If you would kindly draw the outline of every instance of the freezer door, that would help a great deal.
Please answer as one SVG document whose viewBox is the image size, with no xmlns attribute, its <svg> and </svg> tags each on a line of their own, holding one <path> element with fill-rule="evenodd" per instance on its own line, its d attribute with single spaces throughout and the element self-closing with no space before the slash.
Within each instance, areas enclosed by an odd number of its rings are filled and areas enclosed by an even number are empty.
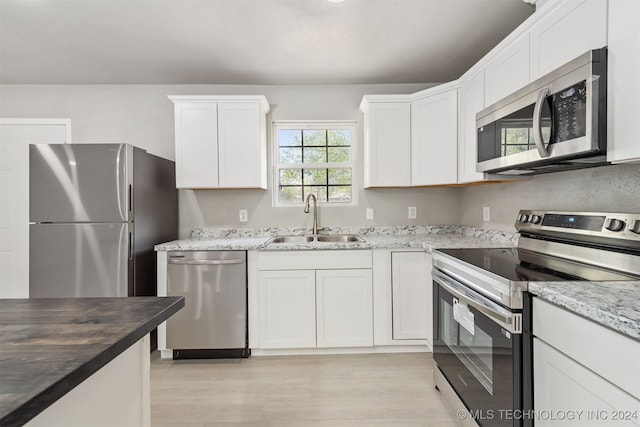
<svg viewBox="0 0 640 427">
<path fill-rule="evenodd" d="M 126 297 L 129 293 L 129 283 L 132 283 L 132 260 L 130 256 L 131 234 L 132 226 L 128 223 L 117 223 L 113 224 L 30 224 L 30 265 L 29 298 L 79 297 Z"/>
<path fill-rule="evenodd" d="M 131 172 L 133 161 L 132 146 L 124 144 L 32 144 L 30 148 L 30 222 L 123 222 L 133 219 L 131 204 L 131 187 L 132 181 Z"/>
</svg>

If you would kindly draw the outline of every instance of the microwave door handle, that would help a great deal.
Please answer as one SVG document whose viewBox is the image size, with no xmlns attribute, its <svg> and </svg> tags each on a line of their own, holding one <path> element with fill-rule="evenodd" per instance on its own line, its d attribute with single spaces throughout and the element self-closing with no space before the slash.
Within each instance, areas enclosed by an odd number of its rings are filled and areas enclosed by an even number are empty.
<svg viewBox="0 0 640 427">
<path fill-rule="evenodd" d="M 534 110 L 534 114 L 533 119 L 534 123 L 533 130 L 534 141 L 539 154 L 543 158 L 551 156 L 547 149 L 544 145 L 544 142 L 542 136 L 542 111 L 544 103 L 546 99 L 550 94 L 550 90 L 547 86 L 539 91 Z"/>
</svg>

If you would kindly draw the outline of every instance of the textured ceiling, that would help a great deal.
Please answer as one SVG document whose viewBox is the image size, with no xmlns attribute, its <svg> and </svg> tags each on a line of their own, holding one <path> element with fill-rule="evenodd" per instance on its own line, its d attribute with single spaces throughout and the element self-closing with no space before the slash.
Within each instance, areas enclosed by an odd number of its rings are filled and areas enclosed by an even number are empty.
<svg viewBox="0 0 640 427">
<path fill-rule="evenodd" d="M 365 84 L 444 82 L 458 77 L 531 14 L 535 9 L 521 0 L 346 0 L 342 3 L 332 3 L 326 0 L 0 0 L 0 83 L 77 84 Z"/>
</svg>

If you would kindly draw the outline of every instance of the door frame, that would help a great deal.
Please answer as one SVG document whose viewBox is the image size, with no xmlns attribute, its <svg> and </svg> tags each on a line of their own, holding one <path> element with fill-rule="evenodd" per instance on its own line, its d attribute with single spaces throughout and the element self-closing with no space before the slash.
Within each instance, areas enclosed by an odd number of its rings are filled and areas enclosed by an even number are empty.
<svg viewBox="0 0 640 427">
<path fill-rule="evenodd" d="M 64 126 L 64 133 L 65 143 L 71 143 L 71 118 L 0 118 L 0 126 L 55 126 L 57 127 Z M 14 262 L 19 264 L 17 268 L 27 281 L 24 285 L 26 288 L 26 294 L 28 298 L 28 270 L 29 262 L 28 243 L 26 256 L 23 255 L 22 249 L 19 249 L 18 257 Z M 16 218 L 16 221 L 23 222 L 26 227 L 26 233 L 27 243 L 29 238 L 28 224 L 29 220 L 28 213 L 28 194 L 26 203 L 27 207 L 27 218 Z M 24 295 L 24 289 L 15 289 L 15 282 L 7 293 L 15 297 L 18 295 Z M 16 165 L 21 172 L 19 173 L 26 173 L 27 179 L 29 172 L 28 158 L 26 164 Z M 19 209 L 17 204 L 14 211 L 10 213 L 15 216 L 17 211 L 19 212 L 25 205 L 21 203 Z M 24 235 L 21 230 L 18 235 Z M 26 267 L 23 264 L 26 260 Z M 28 138 L 25 142 L 29 143 Z M 28 154 L 28 147 L 26 147 L 27 152 Z M 26 268 L 26 271 L 22 269 Z"/>
<path fill-rule="evenodd" d="M 71 118 L 0 118 L 0 125 L 64 125 L 66 130 L 65 143 L 72 143 L 71 134 Z"/>
</svg>

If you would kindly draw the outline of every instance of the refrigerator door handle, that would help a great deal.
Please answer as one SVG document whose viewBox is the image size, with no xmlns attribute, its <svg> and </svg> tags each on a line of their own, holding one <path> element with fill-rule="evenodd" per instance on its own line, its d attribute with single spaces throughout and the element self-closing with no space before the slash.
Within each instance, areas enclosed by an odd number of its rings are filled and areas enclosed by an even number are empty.
<svg viewBox="0 0 640 427">
<path fill-rule="evenodd" d="M 132 233 L 133 232 L 129 231 L 128 236 L 128 256 L 129 260 L 132 260 L 133 258 L 133 244 Z"/>
<path fill-rule="evenodd" d="M 130 214 L 133 210 L 133 195 L 132 186 L 133 185 L 129 184 L 128 189 L 128 210 Z"/>
</svg>

